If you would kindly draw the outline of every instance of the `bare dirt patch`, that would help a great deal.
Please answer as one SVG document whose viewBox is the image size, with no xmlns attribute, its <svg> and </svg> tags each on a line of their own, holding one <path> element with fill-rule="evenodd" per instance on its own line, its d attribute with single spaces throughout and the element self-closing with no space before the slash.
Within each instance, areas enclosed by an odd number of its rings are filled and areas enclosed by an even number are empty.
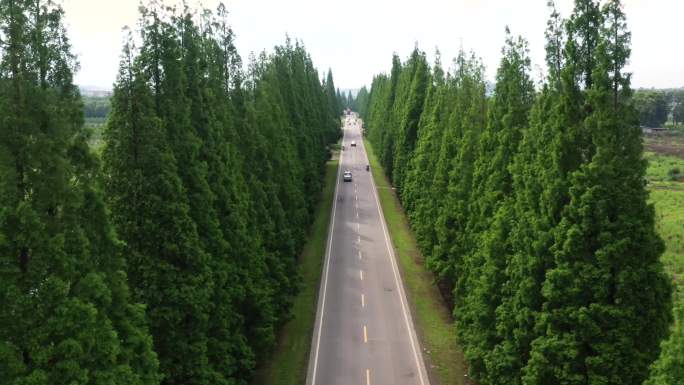
<svg viewBox="0 0 684 385">
<path fill-rule="evenodd" d="M 644 134 L 644 140 L 645 150 L 654 152 L 659 154 L 675 156 L 684 159 L 684 135 L 680 133 L 669 133 L 665 134 Z"/>
</svg>

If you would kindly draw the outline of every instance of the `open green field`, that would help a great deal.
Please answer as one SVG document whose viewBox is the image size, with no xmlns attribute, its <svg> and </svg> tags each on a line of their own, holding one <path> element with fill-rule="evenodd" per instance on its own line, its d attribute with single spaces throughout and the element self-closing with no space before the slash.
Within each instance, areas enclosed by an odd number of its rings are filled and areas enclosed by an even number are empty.
<svg viewBox="0 0 684 385">
<path fill-rule="evenodd" d="M 647 147 L 650 151 L 645 154 L 649 162 L 647 173 L 650 190 L 650 200 L 654 204 L 656 212 L 656 226 L 658 231 L 665 243 L 666 249 L 661 258 L 665 266 L 666 271 L 671 275 L 674 286 L 674 309 L 675 319 L 670 338 L 662 344 L 663 351 L 659 360 L 655 362 L 652 368 L 652 376 L 647 385 L 664 384 L 674 384 L 679 382 L 684 374 L 684 361 L 682 344 L 684 335 L 684 180 L 681 173 L 684 172 L 684 142 L 677 140 L 658 140 L 654 141 L 647 138 Z"/>
<path fill-rule="evenodd" d="M 645 158 L 649 161 L 649 166 L 647 170 L 647 177 L 650 182 L 668 182 L 672 181 L 679 182 L 684 182 L 684 158 L 652 152 L 645 152 Z"/>
<path fill-rule="evenodd" d="M 678 299 L 683 300 L 681 293 L 684 293 L 684 158 L 659 153 L 647 152 L 646 157 L 649 162 L 647 173 L 651 194 L 651 200 L 656 208 L 657 228 L 666 245 L 666 250 L 662 258 L 667 270 L 672 276 L 675 284 L 680 294 Z"/>
<path fill-rule="evenodd" d="M 684 289 L 684 185 L 684 158 L 656 153 L 647 152 L 646 157 L 649 162 L 647 173 L 651 194 L 651 200 L 656 208 L 657 228 L 666 245 L 666 250 L 662 258 L 668 271 L 673 277 L 675 284 L 679 287 L 680 291 Z"/>
<path fill-rule="evenodd" d="M 264 366 L 258 369 L 253 384 L 258 385 L 301 385 L 305 383 L 306 372 L 316 313 L 316 309 L 320 278 L 326 247 L 326 242 L 335 188 L 338 164 L 338 157 L 336 152 L 326 166 L 325 180 L 321 200 L 316 210 L 314 222 L 312 226 L 308 242 L 300 256 L 299 265 L 299 272 L 302 279 L 299 293 L 295 298 L 292 309 L 293 318 L 284 326 L 279 335 L 278 345 L 272 357 L 267 358 Z"/>
<path fill-rule="evenodd" d="M 104 145 L 103 134 L 106 126 L 107 120 L 106 118 L 92 117 L 86 117 L 84 123 L 85 127 L 90 133 L 89 143 L 91 147 L 96 153 L 100 153 Z"/>
<path fill-rule="evenodd" d="M 364 141 L 374 179 L 377 186 L 380 202 L 397 258 L 416 329 L 423 351 L 432 385 L 459 385 L 467 383 L 464 375 L 467 371 L 463 355 L 456 340 L 456 335 L 450 311 L 444 303 L 440 294 L 434 283 L 434 277 L 426 268 L 403 209 L 396 195 L 375 156 L 369 141 Z"/>
<path fill-rule="evenodd" d="M 662 258 L 667 270 L 673 277 L 674 282 L 679 286 L 680 290 L 684 290 L 684 184 L 680 183 L 681 187 L 676 190 L 668 188 L 656 188 L 651 190 L 651 199 L 656 208 L 657 222 L 657 228 L 666 245 L 666 250 Z"/>
</svg>

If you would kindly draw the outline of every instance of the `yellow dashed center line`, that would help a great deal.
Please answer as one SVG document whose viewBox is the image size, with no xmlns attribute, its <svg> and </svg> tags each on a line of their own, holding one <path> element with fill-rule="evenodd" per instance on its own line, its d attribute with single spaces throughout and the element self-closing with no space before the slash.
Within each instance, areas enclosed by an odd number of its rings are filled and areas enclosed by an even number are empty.
<svg viewBox="0 0 684 385">
<path fill-rule="evenodd" d="M 365 295 L 363 294 L 361 294 L 361 299 L 362 307 L 365 308 Z"/>
<path fill-rule="evenodd" d="M 363 281 L 363 270 L 358 271 L 360 272 L 360 280 Z"/>
<path fill-rule="evenodd" d="M 370 369 L 366 369 L 366 385 L 370 385 Z"/>
<path fill-rule="evenodd" d="M 364 343 L 367 343 L 368 341 L 367 333 L 367 329 L 365 325 L 364 324 L 363 331 L 364 339 Z"/>
</svg>

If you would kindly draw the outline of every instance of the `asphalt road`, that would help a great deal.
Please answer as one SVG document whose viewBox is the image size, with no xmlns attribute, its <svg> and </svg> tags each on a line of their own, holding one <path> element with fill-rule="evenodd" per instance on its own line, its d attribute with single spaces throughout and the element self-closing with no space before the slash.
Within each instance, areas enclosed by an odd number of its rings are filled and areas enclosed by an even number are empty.
<svg viewBox="0 0 684 385">
<path fill-rule="evenodd" d="M 365 168 L 368 162 L 360 131 L 360 119 L 346 118 L 340 164 L 319 297 L 306 385 L 429 385 L 428 379 L 395 259 L 371 174 Z M 348 169 L 354 174 L 351 182 L 342 182 L 342 173 Z M 352 141 L 356 142 L 356 147 L 351 146 Z"/>
</svg>

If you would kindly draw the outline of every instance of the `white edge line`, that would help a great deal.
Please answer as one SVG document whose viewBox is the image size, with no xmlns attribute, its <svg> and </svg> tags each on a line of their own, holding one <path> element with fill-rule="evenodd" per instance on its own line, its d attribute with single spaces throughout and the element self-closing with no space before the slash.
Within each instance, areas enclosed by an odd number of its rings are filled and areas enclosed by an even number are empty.
<svg viewBox="0 0 684 385">
<path fill-rule="evenodd" d="M 374 182 L 374 178 L 370 175 L 371 182 L 383 232 L 385 238 L 385 242 L 389 255 L 393 270 L 395 281 L 401 293 L 400 300 L 407 329 L 409 332 L 410 341 L 418 371 L 420 383 L 421 385 L 425 385 L 425 381 L 423 375 L 424 370 L 426 375 L 427 373 L 423 360 L 419 360 L 416 347 L 417 337 L 415 331 L 412 327 L 412 319 L 410 322 L 410 316 L 407 311 L 407 305 L 405 305 L 405 293 L 402 282 L 399 278 L 398 269 L 396 265 L 395 256 L 389 240 L 389 236 L 387 230 L 383 213 L 380 205 L 377 188 Z M 369 165 L 368 155 L 365 149 L 365 145 L 361 139 L 361 144 L 363 147 L 367 162 Z"/>
<path fill-rule="evenodd" d="M 325 262 L 325 271 L 324 278 L 321 284 L 322 296 L 321 300 L 320 319 L 318 323 L 318 332 L 316 338 L 316 345 L 315 350 L 312 375 L 310 381 L 308 377 L 306 382 L 315 385 L 316 381 L 317 367 L 321 336 L 323 323 L 328 276 L 329 274 L 330 259 L 333 236 L 335 220 L 336 206 L 338 194 L 340 175 L 342 169 L 343 151 L 340 151 L 334 196 L 331 220 L 330 221 Z M 342 142 L 343 143 L 346 136 L 346 130 L 344 128 Z"/>
</svg>

